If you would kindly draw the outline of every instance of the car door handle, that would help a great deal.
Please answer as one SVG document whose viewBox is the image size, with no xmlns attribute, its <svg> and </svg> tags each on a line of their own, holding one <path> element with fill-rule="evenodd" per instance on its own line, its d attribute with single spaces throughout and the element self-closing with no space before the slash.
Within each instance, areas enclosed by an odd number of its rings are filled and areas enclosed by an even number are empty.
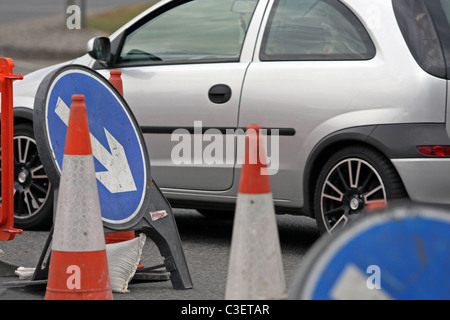
<svg viewBox="0 0 450 320">
<path fill-rule="evenodd" d="M 223 84 L 217 84 L 210 88 L 208 95 L 210 101 L 216 104 L 222 104 L 227 102 L 231 99 L 232 92 L 231 88 L 227 85 Z"/>
</svg>

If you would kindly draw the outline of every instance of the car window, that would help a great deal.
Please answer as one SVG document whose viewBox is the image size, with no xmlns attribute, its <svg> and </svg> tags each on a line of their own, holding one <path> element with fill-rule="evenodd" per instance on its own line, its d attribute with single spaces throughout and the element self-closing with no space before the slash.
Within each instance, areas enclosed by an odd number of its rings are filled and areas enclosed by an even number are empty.
<svg viewBox="0 0 450 320">
<path fill-rule="evenodd" d="M 262 47 L 259 58 L 264 61 L 271 60 L 351 60 L 370 59 L 375 55 L 375 48 L 369 36 L 363 26 L 353 13 L 339 1 L 327 0 L 276 0 L 268 21 L 263 39 Z"/>
<path fill-rule="evenodd" d="M 440 78 L 444 78 L 448 77 L 447 69 L 450 69 L 450 65 L 446 67 L 446 60 L 444 54 L 450 58 L 450 30 L 448 17 L 449 17 L 450 0 L 393 0 L 394 11 L 401 31 L 404 38 L 412 55 L 420 66 L 424 70 L 430 74 Z M 447 63 L 449 65 L 450 59 Z"/>
<path fill-rule="evenodd" d="M 239 59 L 246 32 L 251 18 L 258 1 L 254 0 L 195 0 L 186 2 L 160 14 L 129 34 L 126 38 L 119 57 L 119 63 L 154 62 L 164 63 L 179 62 L 224 61 L 235 61 Z"/>
<path fill-rule="evenodd" d="M 437 31 L 439 35 L 441 41 L 441 45 L 444 53 L 446 64 L 446 68 L 447 70 L 446 75 L 446 79 L 450 79 L 450 0 L 440 0 L 439 3 L 433 6 L 432 3 L 429 3 L 430 10 L 433 16 Z M 442 18 L 438 17 L 442 11 Z"/>
<path fill-rule="evenodd" d="M 442 6 L 448 22 L 450 22 L 450 1 L 448 0 L 442 0 L 440 1 Z"/>
</svg>

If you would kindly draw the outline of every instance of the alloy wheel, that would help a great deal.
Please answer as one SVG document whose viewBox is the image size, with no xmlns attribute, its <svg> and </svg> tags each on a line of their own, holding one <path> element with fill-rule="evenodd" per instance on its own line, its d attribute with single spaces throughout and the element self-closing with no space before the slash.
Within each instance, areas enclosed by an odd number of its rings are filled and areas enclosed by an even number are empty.
<svg viewBox="0 0 450 320">
<path fill-rule="evenodd" d="M 329 172 L 322 185 L 320 196 L 320 211 L 323 223 L 329 233 L 342 228 L 350 221 L 355 218 L 366 206 L 377 205 L 386 205 L 387 199 L 386 188 L 377 170 L 370 164 L 366 161 L 358 158 L 347 158 L 337 163 Z"/>
<path fill-rule="evenodd" d="M 29 136 L 23 135 L 18 135 L 14 137 L 14 216 L 16 221 L 20 223 L 21 220 L 29 219 L 38 214 L 48 199 L 51 189 L 51 185 L 39 157 L 35 140 Z"/>
</svg>

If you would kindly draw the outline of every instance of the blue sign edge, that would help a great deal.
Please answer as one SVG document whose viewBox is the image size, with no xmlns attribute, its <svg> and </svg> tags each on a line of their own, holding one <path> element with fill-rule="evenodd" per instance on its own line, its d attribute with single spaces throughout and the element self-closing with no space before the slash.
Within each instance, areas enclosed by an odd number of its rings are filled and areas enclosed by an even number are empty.
<svg viewBox="0 0 450 320">
<path fill-rule="evenodd" d="M 35 138 L 42 163 L 52 185 L 57 193 L 59 187 L 60 169 L 58 165 L 50 143 L 48 133 L 46 121 L 47 105 L 47 101 L 50 95 L 50 86 L 60 74 L 70 71 L 83 72 L 89 74 L 89 76 L 96 77 L 113 95 L 117 97 L 124 111 L 132 124 L 137 138 L 140 143 L 141 150 L 144 157 L 144 169 L 146 173 L 146 177 L 140 204 L 139 209 L 126 219 L 118 221 L 110 220 L 106 220 L 102 217 L 105 227 L 116 231 L 127 230 L 137 224 L 148 210 L 150 198 L 150 185 L 152 181 L 150 169 L 150 161 L 145 141 L 137 121 L 125 100 L 113 85 L 104 77 L 101 74 L 90 68 L 82 65 L 72 64 L 62 67 L 49 73 L 41 83 L 36 93 L 33 114 Z"/>
<path fill-rule="evenodd" d="M 368 230 L 396 220 L 408 218 L 419 218 L 443 221 L 450 224 L 450 211 L 444 211 L 438 207 L 410 204 L 391 207 L 379 212 L 369 213 L 357 220 L 352 224 L 346 227 L 342 230 L 332 235 L 328 234 L 323 235 L 312 247 L 306 255 L 299 271 L 295 276 L 290 292 L 290 299 L 294 299 L 309 300 L 314 299 L 314 293 L 317 286 L 324 271 L 332 260 L 339 254 L 339 250 L 343 248 L 356 237 Z"/>
</svg>

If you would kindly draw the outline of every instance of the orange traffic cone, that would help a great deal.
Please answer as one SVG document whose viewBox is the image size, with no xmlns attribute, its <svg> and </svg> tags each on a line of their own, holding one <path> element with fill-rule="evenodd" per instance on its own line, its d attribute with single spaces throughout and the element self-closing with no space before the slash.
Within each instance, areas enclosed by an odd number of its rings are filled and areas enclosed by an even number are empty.
<svg viewBox="0 0 450 320">
<path fill-rule="evenodd" d="M 55 221 L 48 281 L 45 298 L 47 300 L 108 300 L 113 299 L 109 276 L 106 249 L 94 166 L 86 108 L 83 95 L 73 95 L 66 140 Z"/>
<path fill-rule="evenodd" d="M 260 133 L 261 127 L 256 125 L 248 126 L 246 139 L 245 160 L 241 172 L 241 177 L 234 220 L 231 249 L 225 297 L 228 300 L 280 299 L 287 299 L 287 291 L 284 276 L 278 232 L 269 178 L 264 159 L 261 159 L 264 154 Z"/>
<path fill-rule="evenodd" d="M 120 70 L 111 70 L 110 72 L 110 76 L 109 80 L 110 82 L 117 90 L 123 97 L 124 95 L 123 86 L 123 82 L 121 77 L 122 73 Z"/>
</svg>

